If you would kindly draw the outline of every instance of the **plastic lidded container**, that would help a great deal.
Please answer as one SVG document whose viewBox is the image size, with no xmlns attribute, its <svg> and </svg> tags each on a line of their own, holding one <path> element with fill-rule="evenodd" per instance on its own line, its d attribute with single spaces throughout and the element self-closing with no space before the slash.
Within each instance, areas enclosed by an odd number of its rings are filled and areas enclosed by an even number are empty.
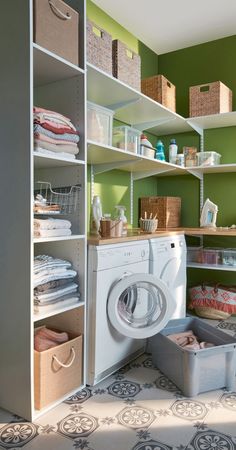
<svg viewBox="0 0 236 450">
<path fill-rule="evenodd" d="M 219 153 L 212 151 L 208 151 L 206 152 L 201 152 L 197 153 L 197 165 L 200 166 L 202 165 L 207 166 L 216 165 L 220 164 L 220 160 L 221 156 Z"/>
<path fill-rule="evenodd" d="M 203 247 L 201 246 L 191 246 L 187 247 L 187 262 L 190 263 L 202 263 L 203 261 Z"/>
<path fill-rule="evenodd" d="M 114 111 L 91 102 L 87 102 L 87 138 L 90 140 L 107 145 L 112 145 L 112 131 Z"/>
<path fill-rule="evenodd" d="M 124 125 L 125 126 L 113 127 L 112 145 L 121 149 L 134 153 L 139 153 L 140 143 L 141 132 L 140 131 L 128 126 Z"/>
<path fill-rule="evenodd" d="M 236 248 L 227 248 L 222 250 L 222 264 L 225 265 L 232 266 L 236 266 Z"/>
<path fill-rule="evenodd" d="M 222 264 L 222 248 L 214 247 L 216 248 L 212 247 L 211 248 L 205 247 L 203 250 L 203 260 L 202 262 L 206 264 L 210 264 L 215 265 Z"/>
</svg>

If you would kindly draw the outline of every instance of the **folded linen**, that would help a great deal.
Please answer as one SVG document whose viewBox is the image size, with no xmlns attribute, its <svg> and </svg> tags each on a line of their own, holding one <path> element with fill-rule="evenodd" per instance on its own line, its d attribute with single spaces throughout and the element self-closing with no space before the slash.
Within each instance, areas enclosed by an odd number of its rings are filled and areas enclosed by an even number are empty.
<svg viewBox="0 0 236 450">
<path fill-rule="evenodd" d="M 41 293 L 49 293 L 55 289 L 56 288 L 69 285 L 71 283 L 71 279 L 58 279 L 38 286 L 38 287 L 34 289 L 34 294 L 37 295 Z"/>
<path fill-rule="evenodd" d="M 66 279 L 75 278 L 75 277 L 77 274 L 77 272 L 73 270 L 68 270 L 67 268 L 62 274 L 62 271 L 58 272 L 51 273 L 51 271 L 48 271 L 48 274 L 45 274 L 36 279 L 34 278 L 34 288 L 40 285 L 40 284 L 44 284 L 50 281 L 61 279 Z"/>
<path fill-rule="evenodd" d="M 69 340 L 69 335 L 65 332 L 61 332 L 59 333 L 52 330 L 46 328 L 46 327 L 42 327 L 35 331 L 34 340 L 34 349 L 37 351 L 44 351 L 48 349 L 56 346 L 66 342 Z"/>
<path fill-rule="evenodd" d="M 46 219 L 34 219 L 34 229 L 47 230 L 58 229 L 62 229 L 71 228 L 71 223 L 69 220 L 57 219 L 50 218 Z"/>
<path fill-rule="evenodd" d="M 60 134 L 52 132 L 52 131 L 47 129 L 43 127 L 39 124 L 34 124 L 34 134 L 35 136 L 39 136 L 42 134 L 53 139 L 53 140 L 60 141 L 67 141 L 71 142 L 78 143 L 80 139 L 79 135 L 75 133 L 74 134 L 70 133 L 60 133 Z"/>
<path fill-rule="evenodd" d="M 73 154 L 72 154 L 64 152 L 60 152 L 60 156 L 57 151 L 47 150 L 41 147 L 35 147 L 34 150 L 36 152 L 45 155 L 50 156 L 54 156 L 54 158 L 56 153 L 57 155 L 64 158 L 74 159 L 77 157 Z"/>
<path fill-rule="evenodd" d="M 67 228 L 63 229 L 64 228 L 59 228 L 57 229 L 53 229 L 49 230 L 45 229 L 40 229 L 34 230 L 34 236 L 35 238 L 44 237 L 53 237 L 68 236 L 72 234 L 72 232 L 71 230 Z"/>
<path fill-rule="evenodd" d="M 77 283 L 73 283 L 71 282 L 68 286 L 60 288 L 56 288 L 49 293 L 45 293 L 35 294 L 34 296 L 34 300 L 38 300 L 38 301 L 43 303 L 47 301 L 48 300 L 53 300 L 62 297 L 67 294 L 77 291 L 78 285 Z"/>
<path fill-rule="evenodd" d="M 34 257 L 34 273 L 36 273 L 42 269 L 53 267 L 58 267 L 67 268 L 71 267 L 71 263 L 67 260 L 62 259 L 58 258 L 55 258 L 49 255 L 38 255 Z"/>
<path fill-rule="evenodd" d="M 168 338 L 174 342 L 179 346 L 187 350 L 199 350 L 205 348 L 213 347 L 214 345 L 213 343 L 207 342 L 203 342 L 196 336 L 194 334 L 192 330 L 188 330 L 188 331 L 167 335 Z"/>
<path fill-rule="evenodd" d="M 69 295 L 67 299 L 59 299 L 61 300 L 57 302 L 52 304 L 47 304 L 43 305 L 41 304 L 39 305 L 35 304 L 34 307 L 34 313 L 37 314 L 43 314 L 54 311 L 61 308 L 65 308 L 74 305 L 79 302 L 79 297 L 77 296 L 73 296 Z"/>
<path fill-rule="evenodd" d="M 41 148 L 52 151 L 55 153 L 68 153 L 73 154 L 75 155 L 79 153 L 79 149 L 77 145 L 73 143 L 67 144 L 54 144 L 45 140 L 37 139 L 35 137 L 34 143 L 34 147 L 37 152 L 37 148 Z"/>
<path fill-rule="evenodd" d="M 39 124 L 46 130 L 52 131 L 54 133 L 58 134 L 58 135 L 66 133 L 79 135 L 79 131 L 78 130 L 74 130 L 68 126 L 64 126 L 58 123 L 53 122 L 46 120 L 46 121 L 34 119 L 34 124 Z"/>
<path fill-rule="evenodd" d="M 68 126 L 76 131 L 76 129 L 74 125 L 72 123 L 70 119 L 63 115 L 57 112 L 34 106 L 33 110 L 34 114 L 34 118 L 40 120 L 50 120 L 53 122 L 59 123 L 63 125 L 63 124 Z"/>
<path fill-rule="evenodd" d="M 43 133 L 34 133 L 34 140 L 37 141 L 39 140 L 47 142 L 58 145 L 59 146 L 68 145 L 76 149 L 77 147 L 77 143 L 67 139 L 68 140 L 56 139 L 48 136 Z"/>
</svg>

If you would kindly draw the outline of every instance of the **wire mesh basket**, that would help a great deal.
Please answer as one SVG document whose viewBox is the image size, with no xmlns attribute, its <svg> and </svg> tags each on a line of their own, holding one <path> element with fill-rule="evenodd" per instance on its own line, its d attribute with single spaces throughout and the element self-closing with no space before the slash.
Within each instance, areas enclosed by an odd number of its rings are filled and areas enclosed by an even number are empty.
<svg viewBox="0 0 236 450">
<path fill-rule="evenodd" d="M 56 187 L 52 188 L 51 182 L 37 181 L 35 184 L 36 188 L 34 191 L 34 214 L 70 214 L 74 213 L 77 209 L 79 204 L 79 193 L 81 189 L 80 185 L 60 187 Z"/>
</svg>

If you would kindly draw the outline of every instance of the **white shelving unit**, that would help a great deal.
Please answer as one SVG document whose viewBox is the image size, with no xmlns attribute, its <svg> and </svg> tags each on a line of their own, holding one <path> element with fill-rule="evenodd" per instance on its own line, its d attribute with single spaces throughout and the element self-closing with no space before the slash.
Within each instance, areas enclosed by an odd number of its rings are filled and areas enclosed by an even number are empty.
<svg viewBox="0 0 236 450">
<path fill-rule="evenodd" d="M 211 264 L 213 265 L 208 264 L 192 263 L 188 263 L 187 266 L 189 268 L 201 269 L 205 269 L 225 271 L 236 271 L 236 267 L 232 266 L 221 265 L 217 265 Z"/>
<path fill-rule="evenodd" d="M 8 0 L 3 0 L 0 26 L 3 37 L 0 44 L 4 68 L 0 74 L 0 88 L 2 105 L 5 105 L 1 112 L 1 136 L 2 158 L 0 171 L 2 184 L 1 197 L 3 216 L 1 223 L 2 242 L 0 247 L 1 271 L 1 300 L 0 313 L 1 321 L 0 332 L 1 338 L 0 357 L 1 361 L 0 382 L 0 406 L 31 421 L 47 411 L 81 388 L 85 382 L 85 357 L 82 363 L 82 384 L 55 402 L 40 410 L 34 409 L 34 327 L 42 324 L 83 335 L 84 357 L 86 326 L 85 314 L 86 302 L 86 178 L 87 150 L 85 145 L 86 139 L 86 116 L 85 37 L 85 0 L 64 0 L 73 8 L 79 12 L 79 48 L 80 62 L 78 67 L 33 42 L 33 0 L 23 0 L 14 4 L 14 10 Z M 34 314 L 33 301 L 33 271 L 34 255 L 45 254 L 69 260 L 78 274 L 80 301 L 72 305 L 40 314 Z M 79 207 L 74 213 L 64 217 L 72 222 L 72 235 L 68 237 L 44 238 L 37 239 L 33 237 L 33 201 L 35 181 L 49 181 L 53 187 L 62 187 L 80 184 Z M 33 109 L 34 105 L 62 113 L 71 119 L 75 125 L 79 125 L 80 132 L 79 153 L 74 160 L 54 155 L 48 157 L 33 150 Z"/>
</svg>

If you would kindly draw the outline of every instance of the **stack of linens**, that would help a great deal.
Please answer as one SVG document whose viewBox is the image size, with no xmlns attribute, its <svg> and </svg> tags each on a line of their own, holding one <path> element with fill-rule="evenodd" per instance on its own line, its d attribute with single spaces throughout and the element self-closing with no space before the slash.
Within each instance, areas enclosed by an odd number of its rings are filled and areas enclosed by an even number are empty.
<svg viewBox="0 0 236 450">
<path fill-rule="evenodd" d="M 49 218 L 47 219 L 34 219 L 34 237 L 38 238 L 43 237 L 51 237 L 64 236 L 68 236 L 72 234 L 71 229 L 71 222 L 67 220 Z"/>
</svg>

